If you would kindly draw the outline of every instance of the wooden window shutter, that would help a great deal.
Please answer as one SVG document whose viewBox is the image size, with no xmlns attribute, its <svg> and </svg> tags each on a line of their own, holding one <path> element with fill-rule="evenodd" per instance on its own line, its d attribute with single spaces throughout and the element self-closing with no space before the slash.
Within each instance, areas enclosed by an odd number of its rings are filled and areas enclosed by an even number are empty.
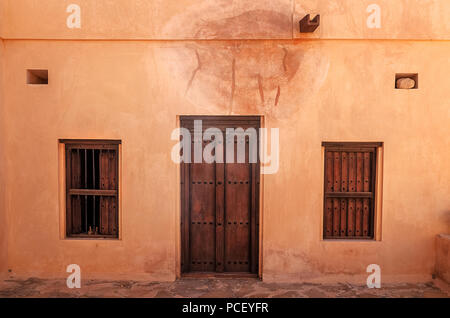
<svg viewBox="0 0 450 318">
<path fill-rule="evenodd" d="M 87 140 L 60 140 L 65 144 L 66 152 L 66 236 L 71 237 L 104 238 L 118 238 L 118 146 L 121 141 Z"/>
<path fill-rule="evenodd" d="M 324 213 L 323 235 L 325 239 L 374 239 L 374 208 L 377 147 L 381 146 L 381 143 L 328 143 L 322 143 L 325 148 Z"/>
<path fill-rule="evenodd" d="M 116 150 L 102 150 L 100 153 L 100 168 L 101 190 L 117 190 L 116 154 Z M 100 223 L 100 233 L 107 235 L 115 235 L 117 232 L 116 201 L 116 197 L 110 196 L 101 196 Z"/>
</svg>

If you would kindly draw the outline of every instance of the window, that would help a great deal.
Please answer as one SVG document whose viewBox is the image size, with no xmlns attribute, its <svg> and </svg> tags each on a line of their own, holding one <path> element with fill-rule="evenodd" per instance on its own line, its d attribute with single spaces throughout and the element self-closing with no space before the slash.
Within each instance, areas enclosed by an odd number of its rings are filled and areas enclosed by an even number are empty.
<svg viewBox="0 0 450 318">
<path fill-rule="evenodd" d="M 323 235 L 324 239 L 374 239 L 374 225 L 375 221 L 374 212 L 377 147 L 381 147 L 382 143 L 347 142 L 339 143 L 329 142 L 324 142 L 325 154 L 324 212 Z"/>
<path fill-rule="evenodd" d="M 118 238 L 118 147 L 121 141 L 87 140 L 61 140 L 65 145 L 66 171 L 66 237 L 103 238 Z"/>
</svg>

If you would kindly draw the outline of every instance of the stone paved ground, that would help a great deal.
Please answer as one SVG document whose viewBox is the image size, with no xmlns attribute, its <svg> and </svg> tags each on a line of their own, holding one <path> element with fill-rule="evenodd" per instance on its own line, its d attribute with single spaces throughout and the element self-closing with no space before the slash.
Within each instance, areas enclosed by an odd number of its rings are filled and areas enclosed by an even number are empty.
<svg viewBox="0 0 450 318">
<path fill-rule="evenodd" d="M 358 286 L 346 284 L 329 285 L 305 283 L 301 284 L 287 283 L 267 283 L 254 279 L 185 279 L 168 283 L 146 282 L 89 280 L 82 282 L 82 289 L 68 289 L 64 280 L 56 280 L 32 278 L 21 280 L 12 278 L 0 281 L 0 297 L 140 297 L 263 297 L 311 297 L 315 298 L 332 297 L 436 297 L 450 298 L 450 292 L 444 282 L 443 289 L 436 286 L 443 286 L 435 283 L 407 284 L 384 284 L 381 289 L 369 289 L 365 286 Z"/>
</svg>

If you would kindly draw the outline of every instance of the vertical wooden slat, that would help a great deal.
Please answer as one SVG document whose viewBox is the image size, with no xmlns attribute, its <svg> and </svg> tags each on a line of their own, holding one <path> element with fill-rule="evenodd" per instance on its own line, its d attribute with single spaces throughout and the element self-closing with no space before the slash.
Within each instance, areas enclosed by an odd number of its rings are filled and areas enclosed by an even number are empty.
<svg viewBox="0 0 450 318">
<path fill-rule="evenodd" d="M 341 190 L 341 162 L 340 153 L 338 152 L 334 152 L 334 168 L 333 166 L 334 174 L 334 181 L 333 186 L 334 192 L 340 192 Z"/>
<path fill-rule="evenodd" d="M 325 235 L 328 236 L 332 236 L 333 234 L 333 200 L 331 199 L 326 199 L 326 204 L 325 202 L 326 207 L 325 220 L 324 219 L 325 225 Z"/>
<path fill-rule="evenodd" d="M 334 163 L 333 156 L 333 152 L 327 151 L 326 152 L 326 172 L 325 170 L 326 176 L 326 191 L 328 192 L 332 192 L 333 190 L 333 161 Z"/>
<path fill-rule="evenodd" d="M 333 199 L 333 236 L 339 236 L 340 224 L 340 208 L 339 199 Z"/>
<path fill-rule="evenodd" d="M 362 221 L 362 203 L 361 199 L 356 199 L 356 209 L 355 228 L 355 236 L 362 236 L 362 227 L 361 229 Z"/>
<path fill-rule="evenodd" d="M 108 189 L 109 187 L 109 181 L 108 162 L 107 151 L 105 150 L 101 150 L 100 153 L 100 160 L 99 158 L 100 164 L 100 181 L 101 179 L 100 189 Z"/>
<path fill-rule="evenodd" d="M 81 201 L 79 196 L 73 196 L 69 195 L 69 200 L 72 200 L 71 205 L 71 217 L 70 215 L 71 222 L 71 226 L 70 233 L 81 233 L 82 229 L 81 218 Z M 80 185 L 81 177 L 80 157 L 79 150 L 73 151 L 75 150 L 70 150 L 71 158 L 70 163 L 71 171 L 70 175 L 71 179 L 70 183 L 72 188 L 78 189 L 81 188 L 81 183 Z"/>
<path fill-rule="evenodd" d="M 371 173 L 370 154 L 369 152 L 366 152 L 362 155 L 364 155 L 364 181 L 363 190 L 364 192 L 368 192 L 371 191 L 370 187 Z"/>
<path fill-rule="evenodd" d="M 110 190 L 117 189 L 116 184 L 116 150 L 108 150 L 102 152 L 102 177 L 104 177 L 104 187 Z M 102 227 L 104 231 L 110 235 L 114 235 L 116 231 L 117 224 L 116 223 L 116 198 L 112 197 L 104 197 L 105 209 L 102 214 L 103 222 Z"/>
<path fill-rule="evenodd" d="M 348 220 L 347 235 L 351 237 L 352 236 L 354 235 L 355 221 L 355 199 L 349 199 L 348 204 Z"/>
<path fill-rule="evenodd" d="M 110 203 L 108 212 L 109 214 L 109 218 L 108 216 L 109 222 L 108 227 L 110 235 L 115 235 L 117 231 L 116 232 L 117 224 L 117 216 L 116 209 L 117 207 L 116 202 L 116 198 L 114 197 L 109 197 Z"/>
<path fill-rule="evenodd" d="M 340 152 L 334 152 L 334 160 L 333 169 L 334 179 L 333 188 L 334 192 L 341 192 L 341 156 Z M 333 199 L 333 236 L 340 236 L 340 220 L 341 222 L 340 215 L 341 215 L 340 210 L 340 199 Z"/>
<path fill-rule="evenodd" d="M 110 152 L 107 150 L 100 150 L 100 178 L 101 182 L 100 189 L 110 189 L 110 174 L 111 174 L 109 162 L 110 160 Z M 111 234 L 109 221 L 110 215 L 110 201 L 108 197 L 104 197 L 102 196 L 100 201 L 101 205 L 100 212 L 100 228 L 101 234 L 107 235 Z"/>
<path fill-rule="evenodd" d="M 363 190 L 363 157 L 361 152 L 358 152 L 357 155 L 356 159 L 357 161 L 356 167 L 357 165 L 356 172 L 356 181 L 357 179 L 356 187 L 356 191 L 358 192 L 362 192 Z"/>
<path fill-rule="evenodd" d="M 348 152 L 348 181 L 347 188 L 348 192 L 356 192 L 356 160 L 354 152 Z M 347 227 L 347 235 L 351 237 L 355 235 L 355 216 L 356 218 L 355 211 L 355 199 L 349 199 L 348 204 Z"/>
<path fill-rule="evenodd" d="M 369 214 L 370 216 L 369 205 L 369 199 L 363 199 L 363 218 L 362 235 L 364 236 L 368 236 L 370 235 L 369 231 L 370 225 L 370 221 Z"/>
<path fill-rule="evenodd" d="M 103 215 L 103 223 L 104 233 L 108 235 L 111 234 L 109 230 L 111 228 L 109 227 L 110 221 L 109 219 L 110 213 L 109 214 L 110 209 L 110 202 L 109 197 L 104 196 L 105 207 Z"/>
<path fill-rule="evenodd" d="M 117 189 L 116 178 L 117 180 L 116 161 L 116 151 L 112 150 L 111 150 L 109 151 L 108 152 L 108 160 L 109 182 L 109 189 L 113 189 L 115 190 Z"/>
<path fill-rule="evenodd" d="M 343 192 L 347 192 L 348 190 L 348 153 L 346 152 L 342 152 L 341 157 L 342 164 L 341 171 L 342 171 L 341 176 L 341 191 Z"/>
<path fill-rule="evenodd" d="M 346 199 L 341 199 L 340 202 L 340 236 L 346 236 L 347 226 L 347 203 Z"/>
<path fill-rule="evenodd" d="M 341 172 L 341 192 L 347 192 L 348 190 L 348 153 L 346 152 L 342 152 L 341 155 L 341 165 L 342 163 Z M 341 199 L 341 206 L 340 225 L 341 223 L 340 230 L 340 236 L 346 236 L 347 234 L 347 229 L 348 225 L 347 222 L 348 218 L 347 199 Z"/>
<path fill-rule="evenodd" d="M 370 188 L 370 183 L 371 177 L 370 173 L 371 171 L 370 158 L 370 154 L 369 152 L 364 152 L 363 154 L 364 166 L 363 191 L 368 193 L 371 189 Z M 365 236 L 369 236 L 369 226 L 370 228 L 369 219 L 369 200 L 364 198 L 363 203 L 363 209 L 362 214 L 363 212 L 362 223 L 362 235 Z"/>
<path fill-rule="evenodd" d="M 333 175 L 333 171 L 334 159 L 333 152 L 325 150 L 325 192 L 333 192 L 333 184 L 334 180 Z M 324 236 L 328 237 L 333 235 L 333 199 L 326 199 L 324 203 L 324 207 L 325 211 L 324 216 L 324 221 L 323 219 L 324 225 L 323 227 L 324 231 Z"/>
<path fill-rule="evenodd" d="M 349 157 L 348 161 L 349 167 L 349 172 L 348 191 L 351 192 L 355 192 L 356 190 L 356 157 L 355 153 L 351 152 L 350 154 L 349 152 Z"/>
<path fill-rule="evenodd" d="M 371 173 L 370 190 L 373 194 L 373 195 L 369 202 L 370 206 L 369 212 L 370 224 L 369 231 L 371 236 L 374 237 L 375 235 L 375 217 L 376 219 L 375 210 L 375 202 L 376 198 L 375 194 L 376 190 L 376 171 L 377 153 L 378 149 L 375 148 L 373 153 L 370 154 L 371 169 L 370 172 Z"/>
</svg>

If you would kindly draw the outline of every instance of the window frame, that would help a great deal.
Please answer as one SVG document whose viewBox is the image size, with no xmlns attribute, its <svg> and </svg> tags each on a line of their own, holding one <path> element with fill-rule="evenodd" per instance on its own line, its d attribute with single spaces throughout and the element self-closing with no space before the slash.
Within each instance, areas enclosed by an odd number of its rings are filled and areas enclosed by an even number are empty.
<svg viewBox="0 0 450 318">
<path fill-rule="evenodd" d="M 377 187 L 377 180 L 379 165 L 379 152 L 384 143 L 380 142 L 322 142 L 324 159 L 323 166 L 323 200 L 322 223 L 322 232 L 321 239 L 327 241 L 353 241 L 357 240 L 370 241 L 377 241 L 377 226 L 378 222 L 377 211 L 377 198 L 379 189 Z M 341 192 L 327 192 L 327 152 L 369 152 L 373 153 L 373 158 L 370 169 L 371 169 L 370 186 L 371 191 L 356 192 Z M 372 234 L 368 236 L 347 236 L 326 235 L 326 218 L 327 208 L 326 204 L 328 198 L 349 199 L 370 199 L 370 223 L 369 232 Z M 348 209 L 346 214 L 348 218 Z"/>
<path fill-rule="evenodd" d="M 59 142 L 64 145 L 64 156 L 65 190 L 65 209 L 64 213 L 65 229 L 65 238 L 70 239 L 111 239 L 118 240 L 120 237 L 120 200 L 119 192 L 120 188 L 120 150 L 121 140 L 91 139 L 60 139 Z M 68 152 L 73 149 L 115 150 L 116 154 L 115 162 L 116 176 L 115 186 L 117 190 L 85 189 L 71 189 L 71 160 Z M 68 219 L 72 217 L 71 195 L 82 195 L 86 196 L 90 195 L 99 197 L 106 196 L 112 196 L 116 198 L 116 208 L 115 208 L 117 232 L 116 234 L 76 234 L 72 233 L 72 226 Z"/>
</svg>

